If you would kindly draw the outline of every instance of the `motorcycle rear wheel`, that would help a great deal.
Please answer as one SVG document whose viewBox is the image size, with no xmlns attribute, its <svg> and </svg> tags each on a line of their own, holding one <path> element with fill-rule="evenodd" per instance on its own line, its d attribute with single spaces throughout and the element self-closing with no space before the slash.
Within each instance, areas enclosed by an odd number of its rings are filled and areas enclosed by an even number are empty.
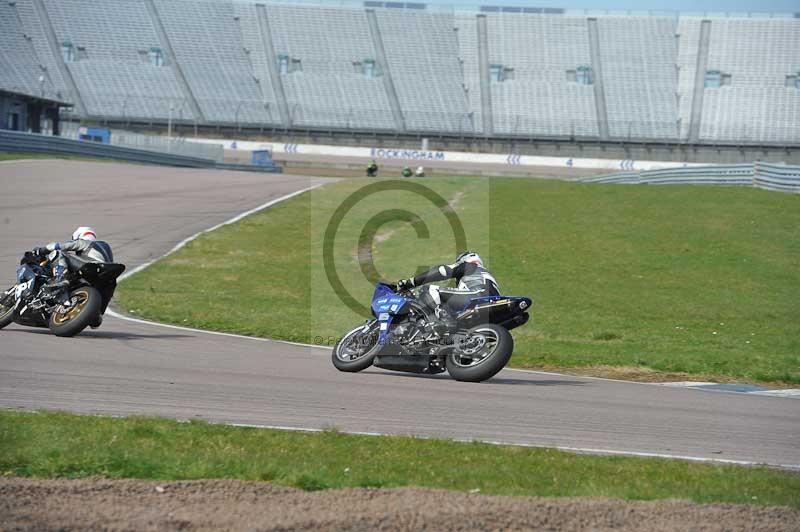
<svg viewBox="0 0 800 532">
<path fill-rule="evenodd" d="M 454 348 L 446 357 L 446 367 L 451 377 L 458 381 L 471 382 L 479 382 L 490 379 L 505 367 L 513 352 L 513 338 L 507 329 L 495 324 L 483 324 L 470 329 L 469 332 L 474 341 Z"/>
<path fill-rule="evenodd" d="M 15 302 L 12 296 L 10 306 L 3 305 L 3 301 L 10 295 L 9 292 L 13 293 L 13 286 L 12 288 L 0 294 L 0 329 L 4 328 L 13 322 L 15 309 L 14 304 Z"/>
<path fill-rule="evenodd" d="M 358 326 L 349 332 L 338 341 L 334 347 L 331 356 L 333 365 L 341 372 L 359 372 L 371 366 L 375 356 L 380 349 L 378 344 L 379 330 L 378 323 L 374 321 L 372 323 Z M 360 345 L 353 346 L 354 342 Z"/>
<path fill-rule="evenodd" d="M 102 297 L 97 289 L 89 286 L 82 286 L 70 292 L 71 307 L 59 306 L 50 317 L 48 325 L 52 333 L 60 337 L 71 337 L 77 335 L 98 318 L 102 308 Z"/>
</svg>

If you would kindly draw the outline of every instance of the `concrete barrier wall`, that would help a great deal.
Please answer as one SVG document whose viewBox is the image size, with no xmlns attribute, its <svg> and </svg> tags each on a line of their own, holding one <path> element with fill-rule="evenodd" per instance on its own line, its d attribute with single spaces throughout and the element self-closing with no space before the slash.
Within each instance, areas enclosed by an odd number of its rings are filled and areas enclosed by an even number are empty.
<svg viewBox="0 0 800 532">
<path fill-rule="evenodd" d="M 551 167 L 632 171 L 700 166 L 699 163 L 690 163 L 670 161 L 640 161 L 628 159 L 583 158 L 524 155 L 511 153 L 507 154 L 465 152 L 383 147 L 353 147 L 329 145 L 284 143 L 279 145 L 260 142 L 197 138 L 193 142 L 220 144 L 225 148 L 250 151 L 265 148 L 272 149 L 276 158 L 282 154 L 318 156 L 324 156 L 332 158 L 360 158 L 365 162 L 374 159 L 378 161 L 402 161 L 411 166 L 423 166 L 427 163 L 461 163 L 481 165 L 502 165 L 511 169 L 523 167 Z"/>
</svg>

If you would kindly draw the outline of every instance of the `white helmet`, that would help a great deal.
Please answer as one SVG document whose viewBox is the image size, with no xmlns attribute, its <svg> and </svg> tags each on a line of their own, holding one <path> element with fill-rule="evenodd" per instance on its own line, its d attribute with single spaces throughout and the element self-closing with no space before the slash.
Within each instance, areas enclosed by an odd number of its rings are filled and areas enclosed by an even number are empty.
<svg viewBox="0 0 800 532">
<path fill-rule="evenodd" d="M 480 256 L 476 253 L 472 251 L 465 251 L 457 256 L 456 260 L 456 264 L 467 263 L 473 263 L 483 267 L 483 262 Z"/>
<path fill-rule="evenodd" d="M 73 240 L 87 240 L 93 242 L 97 240 L 96 234 L 93 228 L 85 226 L 77 228 L 74 232 L 72 236 Z"/>
</svg>

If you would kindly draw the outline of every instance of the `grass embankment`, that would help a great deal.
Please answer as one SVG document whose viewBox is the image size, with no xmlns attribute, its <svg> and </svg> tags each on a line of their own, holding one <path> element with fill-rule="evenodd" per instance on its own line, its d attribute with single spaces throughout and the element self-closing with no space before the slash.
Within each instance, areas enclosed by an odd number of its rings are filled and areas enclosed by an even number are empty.
<svg viewBox="0 0 800 532">
<path fill-rule="evenodd" d="M 553 450 L 399 437 L 378 437 L 347 435 L 332 431 L 309 433 L 212 425 L 201 422 L 181 423 L 170 420 L 138 417 L 124 418 L 85 416 L 54 412 L 30 413 L 0 411 L 0 472 L 5 475 L 63 477 L 99 476 L 163 480 L 225 478 L 268 481 L 309 490 L 330 488 L 419 486 L 467 491 L 476 489 L 488 494 L 544 496 L 600 496 L 627 499 L 681 498 L 703 503 L 722 502 L 800 507 L 800 475 L 770 469 L 712 465 L 660 459 L 579 455 Z"/>
<path fill-rule="evenodd" d="M 504 293 L 531 295 L 535 301 L 531 323 L 514 331 L 516 347 L 511 366 L 600 370 L 607 368 L 639 378 L 655 370 L 661 377 L 756 381 L 797 385 L 800 381 L 800 204 L 799 196 L 744 188 L 700 186 L 639 186 L 595 185 L 516 179 L 437 178 L 417 181 L 433 188 L 452 203 L 466 227 L 468 246 L 484 254 Z M 147 318 L 205 328 L 304 341 L 338 336 L 362 319 L 339 301 L 325 279 L 321 256 L 323 231 L 333 212 L 348 194 L 369 182 L 355 178 L 298 197 L 203 237 L 122 284 L 117 297 L 123 307 Z M 382 209 L 406 209 L 419 214 L 430 230 L 430 239 L 419 238 L 412 224 L 396 222 L 380 229 L 374 253 L 378 270 L 391 280 L 411 274 L 418 265 L 437 264 L 454 256 L 453 236 L 444 218 L 426 201 L 405 192 L 374 194 L 354 208 L 343 221 L 336 242 L 337 271 L 354 297 L 367 305 L 372 289 L 359 270 L 358 237 L 365 222 Z"/>
</svg>

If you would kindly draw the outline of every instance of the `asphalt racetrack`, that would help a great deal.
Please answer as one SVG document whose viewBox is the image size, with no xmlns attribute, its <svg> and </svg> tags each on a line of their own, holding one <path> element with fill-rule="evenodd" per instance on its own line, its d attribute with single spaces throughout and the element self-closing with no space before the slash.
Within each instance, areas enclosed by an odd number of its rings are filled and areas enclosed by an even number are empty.
<svg viewBox="0 0 800 532">
<path fill-rule="evenodd" d="M 55 337 L 45 330 L 11 326 L 0 332 L 0 408 L 59 409 L 86 413 L 155 415 L 185 419 L 199 418 L 217 422 L 314 429 L 336 427 L 343 431 L 406 434 L 572 448 L 593 451 L 661 455 L 761 463 L 800 468 L 800 400 L 688 389 L 511 370 L 505 370 L 486 384 L 459 383 L 444 376 L 424 377 L 372 369 L 356 374 L 338 373 L 330 363 L 329 350 L 134 322 L 108 316 L 102 327 L 69 340 Z M 76 225 L 93 225 L 114 247 L 118 260 L 132 268 L 164 254 L 183 239 L 269 201 L 325 181 L 313 178 L 70 161 L 32 161 L 0 163 L 0 280 L 4 287 L 12 284 L 19 256 L 24 250 L 57 239 L 67 239 Z"/>
</svg>

